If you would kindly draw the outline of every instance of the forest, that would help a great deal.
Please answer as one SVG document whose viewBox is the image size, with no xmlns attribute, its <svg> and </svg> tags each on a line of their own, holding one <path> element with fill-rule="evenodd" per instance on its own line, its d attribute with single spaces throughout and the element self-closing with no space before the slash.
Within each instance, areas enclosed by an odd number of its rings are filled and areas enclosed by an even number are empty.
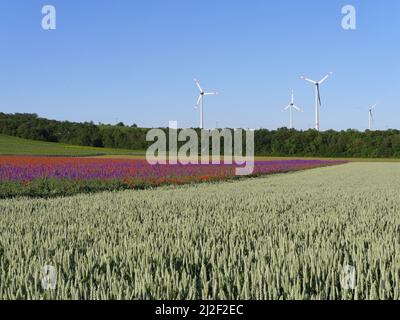
<svg viewBox="0 0 400 320">
<path fill-rule="evenodd" d="M 314 130 L 300 131 L 282 128 L 275 130 L 260 129 L 255 131 L 255 153 L 259 156 L 301 156 L 324 157 L 344 157 L 383 158 L 400 158 L 400 131 L 394 129 L 383 131 L 368 131 L 362 132 L 351 129 L 344 131 L 337 131 L 331 130 L 320 132 Z M 150 128 L 141 128 L 136 125 L 126 126 L 121 122 L 116 125 L 98 124 L 91 122 L 80 123 L 45 119 L 35 114 L 25 114 L 20 113 L 10 114 L 0 113 L 0 134 L 41 141 L 65 143 L 74 145 L 141 150 L 145 150 L 153 142 L 146 142 L 146 135 Z"/>
</svg>

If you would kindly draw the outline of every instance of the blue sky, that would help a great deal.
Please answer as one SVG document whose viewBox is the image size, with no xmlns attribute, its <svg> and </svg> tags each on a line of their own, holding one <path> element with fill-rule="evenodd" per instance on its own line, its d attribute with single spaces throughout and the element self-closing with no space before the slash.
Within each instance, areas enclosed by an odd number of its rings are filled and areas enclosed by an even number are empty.
<svg viewBox="0 0 400 320">
<path fill-rule="evenodd" d="M 236 127 L 272 129 L 288 125 L 288 115 L 280 110 L 289 102 L 290 89 L 295 90 L 297 104 L 306 111 L 295 116 L 296 128 L 306 129 L 314 124 L 314 97 L 312 85 L 298 79 L 302 73 L 314 79 L 322 78 L 329 70 L 335 73 L 322 87 L 321 129 L 365 129 L 368 124 L 368 106 L 378 102 L 376 113 L 376 129 L 400 128 L 400 105 L 399 101 L 400 77 L 400 0 L 345 0 L 282 0 L 278 1 L 256 0 L 204 0 L 200 1 L 188 0 L 46 0 L 1 0 L 0 5 L 0 111 L 8 113 L 21 112 L 37 113 L 41 116 L 62 120 L 114 123 L 118 120 L 129 124 L 136 123 L 142 126 L 166 126 L 169 120 L 177 120 L 181 127 L 198 126 L 198 112 L 193 107 L 199 94 L 192 79 L 197 76 L 206 90 L 218 90 L 222 94 L 205 100 L 205 121 L 207 127 Z M 347 31 L 341 28 L 341 8 L 348 3 L 357 8 L 357 31 Z M 55 5 L 57 12 L 57 30 L 45 31 L 41 28 L 41 8 L 47 4 Z"/>
</svg>

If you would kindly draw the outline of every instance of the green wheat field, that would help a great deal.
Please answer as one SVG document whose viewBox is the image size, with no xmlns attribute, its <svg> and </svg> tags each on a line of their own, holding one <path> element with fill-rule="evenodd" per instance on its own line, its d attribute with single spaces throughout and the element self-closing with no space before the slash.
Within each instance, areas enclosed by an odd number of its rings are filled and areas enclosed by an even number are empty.
<svg viewBox="0 0 400 320">
<path fill-rule="evenodd" d="M 400 163 L 351 163 L 344 165 L 238 181 L 175 187 L 165 187 L 152 190 L 111 192 L 52 199 L 9 199 L 0 201 L 0 299 L 400 299 Z M 55 290 L 43 291 L 41 284 L 41 267 L 50 264 L 57 269 L 57 286 Z M 344 288 L 341 281 L 342 269 L 346 265 L 355 266 L 356 285 L 353 291 Z"/>
<path fill-rule="evenodd" d="M 144 155 L 146 151 L 134 151 L 121 149 L 101 148 L 82 146 L 71 145 L 65 144 L 31 140 L 10 136 L 0 134 L 0 155 L 15 155 L 46 156 L 71 156 L 75 157 L 88 156 L 115 156 L 122 155 L 126 156 L 139 155 Z"/>
</svg>

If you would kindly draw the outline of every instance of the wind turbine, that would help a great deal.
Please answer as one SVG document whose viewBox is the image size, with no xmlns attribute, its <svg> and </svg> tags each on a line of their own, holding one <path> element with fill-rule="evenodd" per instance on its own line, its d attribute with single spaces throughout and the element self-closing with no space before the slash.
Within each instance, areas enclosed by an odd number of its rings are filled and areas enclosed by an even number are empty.
<svg viewBox="0 0 400 320">
<path fill-rule="evenodd" d="M 319 81 L 315 81 L 308 78 L 304 76 L 301 76 L 301 79 L 307 81 L 311 83 L 315 86 L 315 97 L 316 103 L 315 101 L 316 108 L 315 113 L 315 129 L 319 131 L 320 128 L 319 123 L 319 107 L 323 106 L 322 105 L 321 101 L 320 86 L 322 84 L 334 73 L 332 72 L 331 72 Z"/>
<path fill-rule="evenodd" d="M 197 101 L 196 108 L 200 107 L 200 129 L 204 129 L 204 98 L 205 96 L 209 96 L 218 95 L 218 92 L 205 92 L 202 88 L 198 80 L 196 79 L 194 79 L 195 82 L 200 91 L 200 94 Z"/>
<path fill-rule="evenodd" d="M 291 101 L 289 105 L 283 109 L 283 111 L 287 111 L 289 108 L 290 118 L 290 129 L 293 129 L 293 109 L 294 109 L 300 112 L 303 112 L 299 107 L 295 105 L 294 100 L 294 92 L 292 89 L 291 96 Z"/>
<path fill-rule="evenodd" d="M 372 123 L 374 122 L 373 111 L 376 108 L 377 104 L 374 105 L 369 108 L 369 129 L 371 132 L 372 128 Z"/>
</svg>

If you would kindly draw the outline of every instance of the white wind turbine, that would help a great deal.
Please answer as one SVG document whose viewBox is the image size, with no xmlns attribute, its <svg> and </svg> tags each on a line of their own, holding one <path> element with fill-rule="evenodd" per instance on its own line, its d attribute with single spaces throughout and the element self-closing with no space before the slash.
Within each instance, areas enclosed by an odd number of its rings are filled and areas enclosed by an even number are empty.
<svg viewBox="0 0 400 320">
<path fill-rule="evenodd" d="M 319 123 L 319 107 L 322 105 L 321 102 L 320 85 L 324 83 L 333 73 L 334 72 L 331 72 L 319 81 L 315 81 L 308 78 L 304 76 L 301 76 L 301 79 L 307 81 L 311 83 L 315 86 L 315 100 L 316 100 L 315 104 L 316 108 L 315 113 L 315 129 L 319 131 L 320 128 Z"/>
<path fill-rule="evenodd" d="M 199 97 L 197 101 L 196 108 L 200 107 L 200 129 L 204 129 L 204 97 L 207 96 L 218 95 L 218 92 L 205 92 L 202 88 L 198 80 L 196 79 L 194 79 L 195 82 L 200 91 L 200 93 Z"/>
<path fill-rule="evenodd" d="M 300 112 L 304 112 L 303 111 L 302 109 L 295 105 L 294 100 L 294 92 L 292 89 L 291 96 L 291 101 L 289 105 L 282 110 L 285 111 L 289 110 L 290 116 L 290 129 L 293 129 L 293 109 L 294 109 Z"/>
<path fill-rule="evenodd" d="M 373 110 L 376 108 L 377 104 L 374 105 L 369 108 L 369 129 L 371 132 L 372 128 L 372 125 L 374 121 Z"/>
</svg>

